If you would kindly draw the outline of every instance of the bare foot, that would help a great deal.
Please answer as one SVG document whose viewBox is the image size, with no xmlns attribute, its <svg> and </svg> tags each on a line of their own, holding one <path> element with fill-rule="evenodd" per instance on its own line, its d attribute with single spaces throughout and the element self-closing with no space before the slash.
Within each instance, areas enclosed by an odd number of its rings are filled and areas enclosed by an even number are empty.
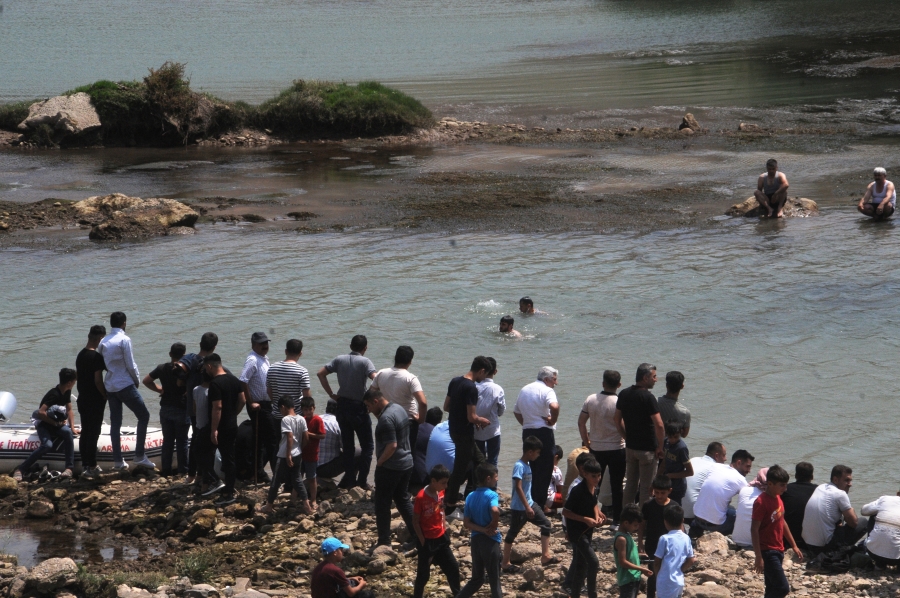
<svg viewBox="0 0 900 598">
<path fill-rule="evenodd" d="M 259 507 L 258 510 L 261 513 L 269 515 L 274 513 L 274 509 L 272 505 L 268 504 L 266 504 Z"/>
<path fill-rule="evenodd" d="M 783 218 L 784 216 L 783 212 L 781 210 L 776 216 L 776 218 Z"/>
</svg>

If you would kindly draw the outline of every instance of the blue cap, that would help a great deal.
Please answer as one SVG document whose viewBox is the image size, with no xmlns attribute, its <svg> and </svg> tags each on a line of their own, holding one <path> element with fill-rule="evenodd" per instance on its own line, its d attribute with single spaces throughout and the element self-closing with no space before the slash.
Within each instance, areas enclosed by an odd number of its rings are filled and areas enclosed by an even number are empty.
<svg viewBox="0 0 900 598">
<path fill-rule="evenodd" d="M 344 544 L 338 539 L 334 537 L 330 537 L 325 539 L 321 545 L 321 550 L 324 555 L 329 555 L 338 549 L 342 549 L 347 550 L 351 548 L 348 545 Z"/>
</svg>

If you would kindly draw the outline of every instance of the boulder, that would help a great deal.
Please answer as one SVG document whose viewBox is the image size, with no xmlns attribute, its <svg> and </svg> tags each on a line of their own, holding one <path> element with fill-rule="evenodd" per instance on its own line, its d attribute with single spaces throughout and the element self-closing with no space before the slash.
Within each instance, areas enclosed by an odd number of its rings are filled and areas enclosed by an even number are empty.
<svg viewBox="0 0 900 598">
<path fill-rule="evenodd" d="M 373 575 L 381 574 L 387 569 L 387 565 L 385 561 L 381 559 L 374 559 L 368 564 L 367 569 L 367 573 Z"/>
<path fill-rule="evenodd" d="M 233 598 L 269 598 L 268 595 L 258 591 L 251 589 L 249 589 L 243 592 L 234 594 Z"/>
<path fill-rule="evenodd" d="M 57 96 L 41 102 L 36 102 L 29 107 L 29 115 L 18 125 L 18 129 L 24 131 L 33 130 L 42 125 L 48 125 L 55 131 L 64 135 L 77 135 L 97 129 L 101 126 L 100 118 L 87 93 L 80 92 L 69 96 Z"/>
<path fill-rule="evenodd" d="M 26 587 L 26 583 L 24 577 L 15 577 L 10 584 L 7 591 L 8 598 L 21 598 L 25 595 Z"/>
<path fill-rule="evenodd" d="M 710 583 L 702 585 L 686 587 L 684 593 L 685 598 L 731 598 L 731 592 L 725 587 Z"/>
<path fill-rule="evenodd" d="M 701 132 L 701 127 L 698 122 L 695 118 L 692 113 L 686 113 L 683 118 L 682 122 L 678 128 L 680 130 L 689 129 L 693 132 Z"/>
<path fill-rule="evenodd" d="M 711 581 L 720 584 L 725 583 L 726 577 L 723 572 L 716 569 L 707 569 L 697 572 L 695 575 L 697 579 L 700 583 L 710 582 Z"/>
<path fill-rule="evenodd" d="M 39 519 L 44 519 L 53 517 L 55 510 L 54 504 L 46 500 L 34 500 L 29 503 L 26 512 L 28 517 Z"/>
<path fill-rule="evenodd" d="M 725 536 L 718 532 L 713 532 L 702 535 L 697 541 L 697 554 L 718 554 L 722 556 L 728 556 L 729 553 L 728 542 Z"/>
<path fill-rule="evenodd" d="M 246 591 L 250 588 L 250 578 L 244 577 L 236 577 L 234 587 L 233 589 L 235 594 L 240 594 Z"/>
<path fill-rule="evenodd" d="M 348 490 L 349 495 L 356 501 L 361 500 L 365 498 L 366 493 L 365 489 L 360 487 L 356 486 Z"/>
<path fill-rule="evenodd" d="M 148 590 L 140 588 L 133 588 L 124 584 L 122 584 L 116 587 L 116 598 L 151 598 L 152 594 Z"/>
<path fill-rule="evenodd" d="M 742 132 L 762 132 L 763 130 L 759 125 L 753 124 L 743 123 L 743 122 L 738 125 L 738 130 Z"/>
<path fill-rule="evenodd" d="M 539 582 L 544 580 L 544 570 L 542 566 L 538 565 L 531 565 L 524 567 L 521 573 L 522 577 L 528 582 Z"/>
<path fill-rule="evenodd" d="M 816 202 L 810 199 L 798 197 L 788 198 L 784 208 L 784 216 L 788 218 L 793 217 L 806 217 L 820 214 L 819 210 Z M 760 216 L 760 208 L 758 202 L 755 197 L 751 197 L 740 203 L 733 205 L 725 214 L 730 216 L 751 218 Z"/>
<path fill-rule="evenodd" d="M 219 598 L 220 594 L 216 588 L 207 584 L 196 584 L 184 592 L 185 598 Z"/>
<path fill-rule="evenodd" d="M 195 512 L 191 518 L 191 525 L 184 534 L 185 540 L 196 540 L 197 538 L 204 537 L 213 529 L 216 523 L 216 511 L 212 509 L 202 509 Z"/>
<path fill-rule="evenodd" d="M 542 555 L 542 551 L 540 545 L 535 543 L 516 543 L 513 545 L 510 559 L 512 563 L 518 564 Z"/>
<path fill-rule="evenodd" d="M 396 563 L 398 556 L 396 552 L 389 546 L 385 545 L 380 545 L 374 549 L 371 556 L 375 559 L 379 559 L 390 565 L 394 565 Z"/>
<path fill-rule="evenodd" d="M 198 213 L 183 203 L 171 199 L 157 198 L 142 199 L 116 193 L 106 196 L 96 196 L 74 203 L 73 207 L 78 223 L 92 226 L 89 237 L 94 240 L 120 240 L 126 238 L 142 238 L 166 235 L 170 229 L 179 229 L 183 227 L 193 227 L 199 217 Z"/>
<path fill-rule="evenodd" d="M 45 594 L 66 586 L 75 583 L 78 570 L 76 563 L 70 558 L 52 558 L 44 561 L 32 569 L 25 579 L 26 587 L 40 593 Z"/>
<path fill-rule="evenodd" d="M 14 478 L 5 475 L 0 477 L 0 497 L 4 497 L 8 495 L 15 494 L 17 490 L 18 485 Z"/>
</svg>

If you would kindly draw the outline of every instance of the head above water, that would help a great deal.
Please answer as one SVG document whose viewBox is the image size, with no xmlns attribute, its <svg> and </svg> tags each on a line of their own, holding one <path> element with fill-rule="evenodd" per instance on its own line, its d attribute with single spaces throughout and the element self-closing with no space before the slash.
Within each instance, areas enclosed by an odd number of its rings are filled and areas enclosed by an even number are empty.
<svg viewBox="0 0 900 598">
<path fill-rule="evenodd" d="M 519 306 L 520 312 L 527 314 L 534 312 L 534 302 L 530 297 L 526 296 L 519 299 Z"/>
<path fill-rule="evenodd" d="M 500 319 L 499 328 L 499 332 L 506 333 L 511 332 L 514 328 L 514 318 L 509 315 L 505 315 Z"/>
</svg>

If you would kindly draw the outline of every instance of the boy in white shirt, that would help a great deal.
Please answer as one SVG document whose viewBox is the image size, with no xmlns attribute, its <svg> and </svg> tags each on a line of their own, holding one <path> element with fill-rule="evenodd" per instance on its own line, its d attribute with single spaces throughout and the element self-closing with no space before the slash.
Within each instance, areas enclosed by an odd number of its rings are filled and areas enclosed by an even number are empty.
<svg viewBox="0 0 900 598">
<path fill-rule="evenodd" d="M 288 482 L 301 502 L 303 512 L 308 515 L 312 510 L 305 486 L 302 480 L 301 453 L 302 449 L 308 442 L 308 436 L 306 422 L 303 416 L 295 414 L 293 400 L 287 396 L 282 396 L 279 400 L 279 408 L 282 416 L 281 425 L 282 438 L 277 455 L 278 459 L 276 471 L 273 477 L 269 490 L 266 504 L 259 508 L 261 513 L 268 514 L 274 513 L 274 502 L 278 495 L 278 491 L 283 483 Z"/>
</svg>

